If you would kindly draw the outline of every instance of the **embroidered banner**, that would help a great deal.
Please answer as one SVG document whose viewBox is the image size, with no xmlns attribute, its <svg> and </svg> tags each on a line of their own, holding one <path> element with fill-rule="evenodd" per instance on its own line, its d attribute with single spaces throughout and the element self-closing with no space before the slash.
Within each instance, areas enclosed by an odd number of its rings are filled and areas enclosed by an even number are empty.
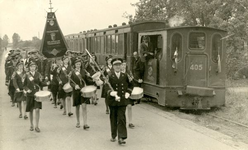
<svg viewBox="0 0 248 150">
<path fill-rule="evenodd" d="M 45 57 L 50 58 L 62 57 L 66 52 L 68 47 L 66 42 L 65 41 L 63 34 L 60 28 L 58 23 L 54 12 L 48 12 L 47 14 L 47 18 L 45 28 L 43 35 L 41 46 L 40 50 Z"/>
</svg>

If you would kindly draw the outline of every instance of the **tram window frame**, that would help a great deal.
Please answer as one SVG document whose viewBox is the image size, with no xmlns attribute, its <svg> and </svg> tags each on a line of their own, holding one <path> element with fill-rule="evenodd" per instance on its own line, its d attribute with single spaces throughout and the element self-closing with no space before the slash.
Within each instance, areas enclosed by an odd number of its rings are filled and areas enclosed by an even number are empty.
<svg viewBox="0 0 248 150">
<path fill-rule="evenodd" d="M 111 52 L 112 54 L 116 54 L 115 43 L 115 38 L 116 36 L 115 35 L 111 35 Z"/>
<path fill-rule="evenodd" d="M 124 37 L 124 33 L 120 34 L 119 33 L 118 42 L 118 54 L 120 55 L 124 55 L 124 42 L 125 38 Z"/>
<path fill-rule="evenodd" d="M 86 43 L 85 45 L 86 41 L 85 43 L 85 38 L 82 38 L 83 49 L 82 52 L 84 52 L 86 48 Z"/>
<path fill-rule="evenodd" d="M 206 36 L 207 35 L 203 32 L 198 32 L 194 31 L 189 33 L 188 42 L 188 47 L 190 50 L 197 51 L 197 50 L 204 51 L 206 47 L 206 39 L 207 41 Z M 195 39 L 193 44 L 192 43 L 191 44 L 193 37 L 191 36 L 195 35 L 199 35 L 200 34 L 205 36 L 198 37 L 194 36 L 194 40 Z M 200 41 L 205 41 L 203 42 L 200 43 L 203 45 L 203 47 L 200 47 L 199 45 Z M 204 40 L 199 40 L 197 39 L 201 38 L 204 37 Z M 192 47 L 192 45 L 194 45 L 195 47 Z M 199 46 L 197 48 L 195 45 Z"/>
<path fill-rule="evenodd" d="M 106 54 L 105 49 L 105 36 L 101 36 L 100 38 L 101 44 L 100 43 L 101 47 L 101 53 Z"/>
<path fill-rule="evenodd" d="M 181 33 L 177 32 L 175 33 L 173 33 L 171 37 L 171 43 L 170 48 L 171 46 L 170 50 L 171 54 L 170 52 L 171 58 L 172 61 L 174 58 L 174 54 L 176 50 L 176 47 L 178 48 L 178 59 L 177 57 L 179 63 L 182 59 L 183 53 L 182 47 L 183 43 L 183 35 Z M 174 39 L 173 41 L 174 36 L 176 38 L 175 36 L 180 36 L 181 39 L 179 39 L 180 41 L 179 40 L 180 44 L 176 46 L 175 46 L 174 45 L 174 41 L 173 43 Z"/>
<path fill-rule="evenodd" d="M 118 45 L 119 43 L 118 42 L 119 34 L 116 34 L 115 37 L 115 53 L 119 54 L 119 50 Z"/>
<path fill-rule="evenodd" d="M 214 49 L 214 43 L 217 41 L 214 39 L 216 36 L 220 36 L 218 37 L 220 42 L 219 46 L 220 44 L 220 50 L 219 55 L 220 53 L 220 59 L 222 59 L 223 44 L 222 40 L 220 40 L 222 38 L 221 34 L 215 33 L 217 34 L 213 34 L 211 40 L 212 41 L 211 44 L 211 59 L 214 63 L 218 63 L 218 59 L 217 61 L 218 55 L 218 49 L 217 52 L 215 47 Z M 216 52 L 214 52 L 215 49 Z"/>
<path fill-rule="evenodd" d="M 111 54 L 111 45 L 112 37 L 111 39 L 112 35 L 107 35 L 106 40 L 106 54 Z"/>
</svg>

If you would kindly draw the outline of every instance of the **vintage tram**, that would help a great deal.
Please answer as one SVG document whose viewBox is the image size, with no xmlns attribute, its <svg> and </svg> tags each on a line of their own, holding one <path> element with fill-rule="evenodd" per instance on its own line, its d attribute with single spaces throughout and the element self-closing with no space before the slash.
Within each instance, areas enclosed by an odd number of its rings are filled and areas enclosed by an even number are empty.
<svg viewBox="0 0 248 150">
<path fill-rule="evenodd" d="M 105 64 L 104 58 L 110 54 L 116 57 L 126 58 L 128 66 L 132 67 L 132 55 L 134 51 L 140 52 L 140 46 L 144 37 L 149 38 L 154 56 L 145 62 L 145 73 L 143 86 L 145 95 L 156 99 L 159 105 L 171 107 L 178 107 L 181 109 L 209 109 L 212 107 L 218 107 L 225 104 L 226 55 L 225 48 L 225 41 L 226 31 L 214 28 L 197 26 L 193 27 L 169 27 L 163 22 L 146 21 L 146 22 L 133 23 L 128 25 L 124 24 L 121 26 L 109 26 L 109 28 L 101 30 L 93 30 L 86 32 L 82 32 L 78 34 L 72 34 L 65 36 L 68 45 L 71 50 L 83 52 L 85 48 L 97 55 L 98 61 L 101 64 Z"/>
</svg>

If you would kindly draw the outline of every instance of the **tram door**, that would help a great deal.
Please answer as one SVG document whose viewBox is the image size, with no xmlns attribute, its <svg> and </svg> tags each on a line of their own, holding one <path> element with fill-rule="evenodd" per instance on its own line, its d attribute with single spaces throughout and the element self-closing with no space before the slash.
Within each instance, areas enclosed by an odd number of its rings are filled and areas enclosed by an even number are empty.
<svg viewBox="0 0 248 150">
<path fill-rule="evenodd" d="M 153 85 L 159 84 L 159 75 L 160 61 L 162 57 L 163 53 L 163 37 L 165 37 L 164 33 L 162 32 L 149 32 L 145 33 L 140 33 L 139 36 L 138 51 L 142 61 L 145 63 L 145 69 L 144 82 L 146 83 L 155 84 Z"/>
<path fill-rule="evenodd" d="M 188 52 L 186 56 L 185 63 L 185 68 L 186 84 L 192 86 L 206 87 L 208 82 L 207 83 L 207 79 L 208 75 L 207 76 L 208 70 L 208 55 L 204 52 L 206 51 L 205 42 L 206 42 L 205 33 L 199 32 L 192 32 L 189 34 L 189 38 L 188 42 L 189 42 Z"/>
</svg>

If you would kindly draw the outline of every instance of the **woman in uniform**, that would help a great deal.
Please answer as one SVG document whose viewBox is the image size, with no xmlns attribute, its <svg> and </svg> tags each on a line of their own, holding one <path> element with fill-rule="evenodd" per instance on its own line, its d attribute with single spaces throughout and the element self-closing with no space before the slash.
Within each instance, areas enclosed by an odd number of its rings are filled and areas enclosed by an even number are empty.
<svg viewBox="0 0 248 150">
<path fill-rule="evenodd" d="M 69 77 L 71 73 L 72 69 L 71 65 L 69 63 L 69 57 L 63 57 L 63 63 L 59 76 L 62 82 L 61 88 L 62 86 L 63 88 L 65 84 L 69 82 Z M 74 114 L 71 111 L 71 98 L 72 92 L 66 93 L 62 87 L 60 95 L 61 93 L 61 95 L 64 107 L 66 107 L 67 113 L 68 111 L 68 115 L 69 117 Z"/>
<path fill-rule="evenodd" d="M 40 73 L 38 72 L 37 71 L 37 65 L 35 62 L 31 62 L 29 65 L 29 71 L 26 75 L 26 78 L 24 84 L 24 93 L 26 93 L 27 97 L 27 101 L 26 112 L 30 112 L 29 114 L 31 126 L 30 127 L 30 131 L 32 131 L 34 130 L 33 119 L 33 110 L 35 110 L 35 130 L 36 132 L 40 132 L 39 126 L 40 110 L 41 108 L 42 110 L 42 103 L 35 100 L 35 93 L 38 92 L 42 85 L 42 77 Z"/>
<path fill-rule="evenodd" d="M 81 68 L 82 64 L 82 62 L 80 59 L 76 59 L 75 62 L 74 66 L 75 68 L 72 72 L 71 79 L 71 83 L 70 81 L 72 88 L 73 86 L 73 93 L 72 91 L 73 99 L 73 106 L 76 107 L 76 114 L 77 122 L 76 127 L 79 128 L 80 128 L 80 105 L 82 105 L 82 112 L 84 125 L 83 127 L 85 130 L 89 128 L 88 124 L 87 123 L 87 104 L 90 104 L 90 98 L 85 98 L 81 96 L 81 91 L 80 91 L 85 85 L 86 87 L 86 81 L 90 80 L 89 79 L 89 78 L 86 74 L 85 70 Z"/>
<path fill-rule="evenodd" d="M 19 61 L 16 66 L 17 68 L 17 72 L 16 70 L 15 75 L 13 79 L 13 86 L 14 86 L 16 91 L 14 97 L 15 104 L 16 103 L 18 103 L 18 105 L 20 113 L 19 118 L 22 118 L 23 111 L 21 110 L 24 110 L 24 119 L 27 119 L 28 118 L 26 114 L 26 97 L 23 92 L 24 88 L 24 82 L 26 77 L 26 73 L 24 71 L 24 63 L 21 61 Z M 23 108 L 22 105 L 22 101 L 23 103 Z"/>
<path fill-rule="evenodd" d="M 109 55 L 109 56 L 105 58 L 106 64 L 106 66 L 104 68 L 104 75 L 108 78 L 109 74 L 110 76 L 111 71 L 113 71 L 112 65 L 111 63 L 112 59 L 112 55 Z M 101 98 L 104 98 L 105 100 L 106 110 L 106 114 L 109 114 L 109 109 L 108 105 L 107 101 L 108 102 L 107 98 L 107 94 L 106 94 L 109 88 L 107 84 L 105 83 L 103 86 L 102 91 Z M 108 79 L 104 79 L 107 80 L 108 80 Z"/>
</svg>

